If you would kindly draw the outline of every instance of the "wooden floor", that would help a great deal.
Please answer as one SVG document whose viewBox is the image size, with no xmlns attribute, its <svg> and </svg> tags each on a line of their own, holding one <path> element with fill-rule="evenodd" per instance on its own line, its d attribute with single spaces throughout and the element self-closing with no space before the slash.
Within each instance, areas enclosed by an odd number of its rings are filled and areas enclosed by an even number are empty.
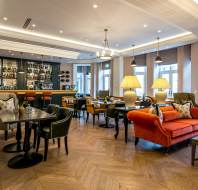
<svg viewBox="0 0 198 190">
<path fill-rule="evenodd" d="M 190 163 L 191 155 L 191 146 L 181 148 L 172 152 L 168 155 L 164 154 L 159 146 L 141 140 L 135 149 L 132 134 L 132 128 L 129 128 L 130 140 L 127 145 L 124 142 L 124 131 L 122 126 L 118 139 L 114 140 L 114 129 L 105 129 L 97 127 L 98 123 L 94 129 L 91 122 L 86 125 L 84 119 L 73 119 L 69 137 L 69 155 L 66 156 L 63 144 L 63 138 L 61 148 L 59 151 L 56 145 L 50 144 L 48 160 L 28 169 L 16 170 L 7 168 L 7 160 L 15 155 L 2 152 L 2 147 L 7 143 L 14 141 L 14 137 L 5 142 L 2 134 L 0 137 L 0 190 L 87 190 L 198 190 L 198 162 L 195 167 L 191 167 Z M 40 150 L 43 154 L 43 142 Z"/>
</svg>

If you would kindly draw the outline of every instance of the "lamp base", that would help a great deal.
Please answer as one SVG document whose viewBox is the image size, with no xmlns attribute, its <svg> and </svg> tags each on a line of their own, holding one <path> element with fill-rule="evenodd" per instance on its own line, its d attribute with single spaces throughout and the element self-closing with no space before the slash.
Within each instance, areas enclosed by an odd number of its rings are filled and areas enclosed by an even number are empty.
<svg viewBox="0 0 198 190">
<path fill-rule="evenodd" d="M 156 92 L 155 95 L 156 100 L 158 104 L 165 104 L 165 101 L 167 97 L 167 93 L 163 91 L 158 91 L 160 92 Z"/>
<path fill-rule="evenodd" d="M 137 100 L 137 96 L 135 92 L 133 91 L 127 90 L 129 91 L 125 91 L 123 98 L 124 98 L 125 106 L 127 107 L 131 107 L 135 106 L 136 100 Z"/>
</svg>

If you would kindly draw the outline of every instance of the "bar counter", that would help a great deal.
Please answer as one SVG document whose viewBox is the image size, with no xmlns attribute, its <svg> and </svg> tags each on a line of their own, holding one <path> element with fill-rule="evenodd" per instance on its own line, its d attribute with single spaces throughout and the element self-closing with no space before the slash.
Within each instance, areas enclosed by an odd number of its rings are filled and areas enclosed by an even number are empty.
<svg viewBox="0 0 198 190">
<path fill-rule="evenodd" d="M 71 96 L 75 94 L 76 94 L 77 91 L 73 90 L 0 90 L 0 93 L 16 93 L 18 95 L 22 95 L 30 92 L 34 92 L 39 95 L 43 94 L 43 92 L 50 92 L 54 95 L 59 95 L 57 94 L 65 95 L 63 94 L 67 95 L 71 95 Z"/>
<path fill-rule="evenodd" d="M 37 93 L 36 94 L 36 99 L 34 103 L 34 106 L 40 108 L 41 103 L 41 99 L 43 95 L 44 92 L 51 92 L 52 96 L 52 100 L 51 103 L 60 105 L 61 107 L 62 105 L 62 101 L 61 103 L 62 96 L 73 96 L 78 92 L 74 90 L 0 90 L 0 93 L 15 93 L 18 97 L 18 98 L 22 99 L 24 98 L 26 93 L 33 92 Z"/>
</svg>

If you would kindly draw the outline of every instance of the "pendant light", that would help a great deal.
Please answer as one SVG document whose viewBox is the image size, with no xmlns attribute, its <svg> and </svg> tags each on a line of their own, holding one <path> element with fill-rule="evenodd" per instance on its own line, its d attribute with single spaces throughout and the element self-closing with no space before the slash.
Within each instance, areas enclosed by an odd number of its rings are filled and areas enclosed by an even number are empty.
<svg viewBox="0 0 198 190">
<path fill-rule="evenodd" d="M 110 50 L 109 45 L 108 38 L 107 40 L 107 35 L 108 29 L 104 29 L 105 35 L 105 37 L 103 45 L 103 49 L 97 52 L 96 54 L 97 58 L 103 59 L 104 60 L 108 60 L 112 58 L 113 52 Z"/>
<path fill-rule="evenodd" d="M 41 55 L 42 60 L 40 61 L 42 61 L 41 64 L 40 75 L 45 75 L 43 61 L 43 55 Z"/>
<path fill-rule="evenodd" d="M 163 62 L 161 57 L 159 53 L 159 42 L 160 38 L 158 36 L 157 39 L 157 55 L 155 59 L 155 63 L 159 63 Z"/>
<path fill-rule="evenodd" d="M 135 60 L 134 51 L 135 45 L 133 43 L 132 48 L 133 46 L 133 52 L 131 64 L 132 67 L 136 67 L 137 65 Z"/>
<path fill-rule="evenodd" d="M 20 53 L 21 57 L 19 66 L 18 73 L 23 74 L 25 73 L 23 68 L 22 57 L 23 53 L 21 51 Z"/>
</svg>

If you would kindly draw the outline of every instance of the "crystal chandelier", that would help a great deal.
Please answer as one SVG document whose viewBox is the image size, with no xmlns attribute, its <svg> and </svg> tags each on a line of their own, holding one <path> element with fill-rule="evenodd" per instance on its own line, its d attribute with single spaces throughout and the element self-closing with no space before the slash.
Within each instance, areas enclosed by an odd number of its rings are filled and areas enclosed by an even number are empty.
<svg viewBox="0 0 198 190">
<path fill-rule="evenodd" d="M 103 59 L 104 60 L 108 60 L 112 58 L 113 52 L 114 51 L 110 50 L 108 41 L 107 36 L 108 29 L 104 29 L 105 35 L 105 37 L 103 45 L 103 49 L 97 52 L 96 54 L 97 58 Z"/>
</svg>

